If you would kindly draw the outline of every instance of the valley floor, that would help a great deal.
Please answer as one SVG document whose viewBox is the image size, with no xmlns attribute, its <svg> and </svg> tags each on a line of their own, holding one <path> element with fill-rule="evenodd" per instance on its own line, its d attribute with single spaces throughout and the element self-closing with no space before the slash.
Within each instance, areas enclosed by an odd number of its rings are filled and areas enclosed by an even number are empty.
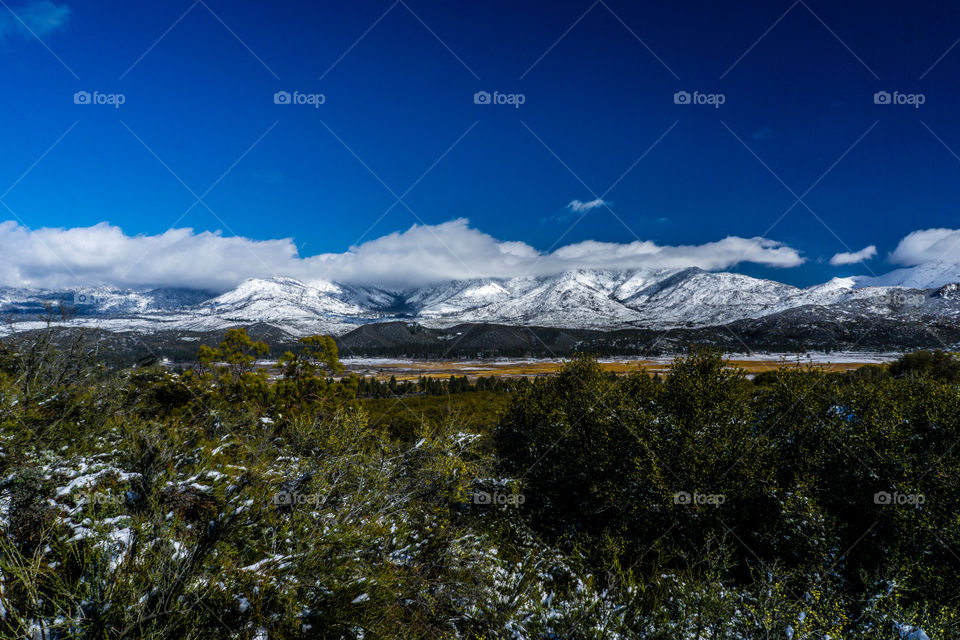
<svg viewBox="0 0 960 640">
<path fill-rule="evenodd" d="M 554 374 L 563 366 L 565 360 L 558 358 L 511 358 L 460 360 L 431 360 L 354 357 L 342 359 L 347 371 L 361 376 L 385 379 L 394 376 L 398 380 L 416 379 L 423 376 L 435 377 L 464 376 L 471 378 L 482 376 L 527 377 Z M 801 354 L 775 353 L 731 353 L 724 356 L 731 366 L 739 367 L 752 374 L 775 370 L 782 366 L 815 367 L 828 371 L 846 371 L 866 365 L 893 361 L 902 354 L 891 352 L 845 352 L 823 353 Z M 598 359 L 602 369 L 616 373 L 625 373 L 643 368 L 650 373 L 664 373 L 676 357 L 672 355 L 654 358 L 627 357 Z"/>
</svg>

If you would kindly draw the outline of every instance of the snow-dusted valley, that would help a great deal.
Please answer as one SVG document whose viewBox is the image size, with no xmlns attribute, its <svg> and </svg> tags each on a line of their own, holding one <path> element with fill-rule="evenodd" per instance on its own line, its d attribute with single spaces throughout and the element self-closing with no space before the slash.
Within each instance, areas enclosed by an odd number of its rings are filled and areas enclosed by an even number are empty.
<svg viewBox="0 0 960 640">
<path fill-rule="evenodd" d="M 216 331 L 232 326 L 265 323 L 291 336 L 318 333 L 341 335 L 366 324 L 401 320 L 439 329 L 466 322 L 597 330 L 699 328 L 804 311 L 843 321 L 877 318 L 910 322 L 951 321 L 960 317 L 960 263 L 936 263 L 891 272 L 876 278 L 861 276 L 835 279 L 806 289 L 735 273 L 709 272 L 700 269 L 574 270 L 550 276 L 457 280 L 401 291 L 320 281 L 305 282 L 290 278 L 249 279 L 224 294 L 184 289 L 125 290 L 105 287 L 62 290 L 0 289 L 0 313 L 5 318 L 4 332 L 42 327 L 51 317 L 60 325 L 97 328 L 113 332 Z"/>
</svg>

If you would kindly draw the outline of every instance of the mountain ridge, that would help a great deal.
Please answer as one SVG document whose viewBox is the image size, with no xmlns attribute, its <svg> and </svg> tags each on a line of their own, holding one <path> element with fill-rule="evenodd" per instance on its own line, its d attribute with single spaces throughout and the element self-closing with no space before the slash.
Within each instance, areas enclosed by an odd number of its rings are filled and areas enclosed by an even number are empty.
<svg viewBox="0 0 960 640">
<path fill-rule="evenodd" d="M 960 315 L 960 264 L 938 263 L 893 271 L 878 277 L 852 276 L 804 288 L 736 273 L 706 271 L 698 268 L 574 269 L 552 275 L 464 279 L 400 290 L 318 280 L 307 282 L 284 276 L 246 279 L 235 288 L 221 294 L 187 289 L 122 289 L 110 287 L 77 288 L 58 291 L 32 289 L 0 288 L 0 314 L 9 319 L 7 332 L 33 328 L 61 310 L 57 322 L 116 331 L 148 332 L 162 329 L 211 330 L 261 322 L 294 335 L 325 332 L 340 336 L 366 324 L 403 320 L 439 328 L 468 323 L 603 330 L 632 328 L 662 330 L 715 326 L 766 317 L 803 308 L 828 308 L 835 317 L 851 320 L 866 317 L 957 320 Z"/>
</svg>

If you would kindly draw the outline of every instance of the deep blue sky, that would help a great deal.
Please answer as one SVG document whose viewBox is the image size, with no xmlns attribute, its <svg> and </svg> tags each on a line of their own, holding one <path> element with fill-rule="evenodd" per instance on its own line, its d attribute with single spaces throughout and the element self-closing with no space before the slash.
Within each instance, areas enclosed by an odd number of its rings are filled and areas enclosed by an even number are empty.
<svg viewBox="0 0 960 640">
<path fill-rule="evenodd" d="M 303 255 L 342 251 L 356 242 L 407 228 L 418 220 L 401 204 L 369 228 L 396 199 L 362 163 L 400 195 L 436 161 L 437 165 L 403 199 L 422 221 L 433 225 L 459 216 L 498 238 L 549 249 L 572 223 L 563 206 L 602 194 L 673 124 L 677 125 L 605 196 L 622 222 L 602 208 L 591 213 L 563 239 L 564 244 L 587 239 L 626 242 L 639 238 L 663 244 L 699 244 L 731 235 L 768 236 L 802 251 L 810 263 L 787 271 L 744 265 L 745 272 L 805 285 L 837 275 L 890 270 L 883 257 L 911 230 L 956 226 L 960 163 L 944 145 L 960 151 L 960 122 L 957 118 L 960 45 L 927 71 L 960 37 L 960 8 L 932 3 L 807 1 L 807 5 L 776 1 L 738 2 L 512 1 L 397 3 L 390 0 L 362 2 L 254 2 L 210 0 L 191 6 L 191 0 L 158 3 L 64 0 L 70 18 L 42 33 L 43 45 L 5 17 L 0 35 L 0 194 L 76 122 L 74 128 L 2 199 L 19 217 L 0 207 L 0 219 L 17 219 L 31 228 L 88 226 L 106 220 L 130 234 L 159 234 L 173 225 L 261 239 L 293 237 Z M 880 255 L 865 266 L 831 267 L 824 262 L 837 252 L 876 244 Z M 73 104 L 73 93 L 80 91 L 125 94 L 122 107 Z M 522 107 L 473 104 L 478 90 L 525 94 Z M 725 94 L 722 107 L 673 104 L 678 90 Z M 878 90 L 925 94 L 922 107 L 873 104 Z M 876 123 L 873 129 L 803 198 L 827 227 L 800 204 L 767 231 L 796 199 L 778 179 L 801 195 Z M 324 94 L 321 107 L 273 104 L 276 90 Z M 219 219 L 200 204 L 180 218 L 195 198 L 171 171 L 199 196 L 269 129 L 269 133 L 203 198 Z M 5 0 L 19 14 L 45 4 Z"/>
</svg>

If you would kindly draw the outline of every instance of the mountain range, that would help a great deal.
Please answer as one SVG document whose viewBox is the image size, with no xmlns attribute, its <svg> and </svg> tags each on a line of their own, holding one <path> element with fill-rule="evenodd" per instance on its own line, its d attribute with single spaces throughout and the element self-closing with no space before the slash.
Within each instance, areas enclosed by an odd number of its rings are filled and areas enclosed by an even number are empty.
<svg viewBox="0 0 960 640">
<path fill-rule="evenodd" d="M 436 328 L 471 323 L 600 330 L 637 329 L 666 330 L 719 326 L 741 321 L 814 312 L 841 322 L 881 318 L 893 321 L 948 322 L 960 319 L 960 263 L 941 262 L 893 271 L 878 277 L 853 276 L 803 288 L 735 273 L 705 271 L 700 269 L 572 270 L 554 275 L 456 280 L 401 290 L 320 281 L 306 282 L 286 277 L 247 280 L 223 294 L 189 289 L 122 289 L 110 287 L 74 288 L 57 291 L 20 288 L 0 288 L 0 313 L 6 321 L 4 332 L 41 327 L 52 316 L 59 325 L 96 327 L 108 331 L 149 333 L 163 330 L 218 331 L 230 326 L 262 324 L 277 328 L 291 337 L 315 333 L 342 335 L 367 324 L 400 321 Z"/>
</svg>

